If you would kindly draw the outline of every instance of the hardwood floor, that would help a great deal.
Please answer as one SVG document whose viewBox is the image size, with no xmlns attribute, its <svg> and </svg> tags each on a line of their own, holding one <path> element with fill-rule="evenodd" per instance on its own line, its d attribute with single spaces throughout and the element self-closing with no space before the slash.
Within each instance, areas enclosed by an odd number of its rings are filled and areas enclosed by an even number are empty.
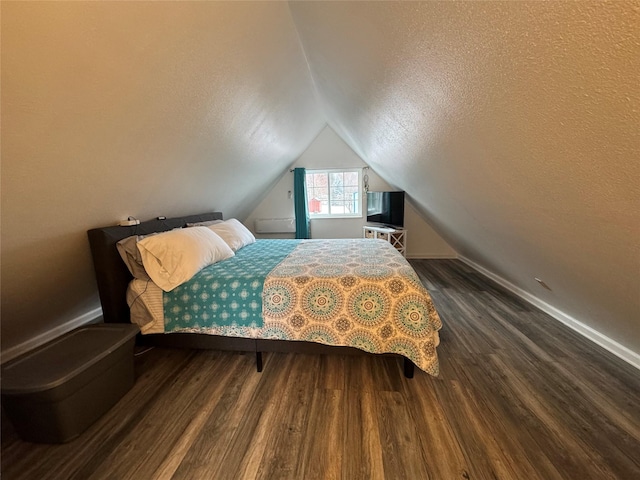
<svg viewBox="0 0 640 480">
<path fill-rule="evenodd" d="M 388 357 L 320 356 L 288 354 L 265 354 L 264 373 L 256 373 L 253 355 L 221 352 L 154 349 L 136 358 L 137 382 L 133 389 L 108 413 L 79 438 L 65 445 L 37 445 L 19 441 L 8 422 L 2 422 L 2 479 L 249 479 L 260 478 L 305 479 L 323 478 L 362 479 L 640 479 L 640 372 L 501 288 L 457 260 L 421 260 L 412 263 L 432 295 L 444 323 L 439 350 L 441 373 L 437 379 L 417 370 L 414 379 L 403 378 L 401 361 Z"/>
</svg>

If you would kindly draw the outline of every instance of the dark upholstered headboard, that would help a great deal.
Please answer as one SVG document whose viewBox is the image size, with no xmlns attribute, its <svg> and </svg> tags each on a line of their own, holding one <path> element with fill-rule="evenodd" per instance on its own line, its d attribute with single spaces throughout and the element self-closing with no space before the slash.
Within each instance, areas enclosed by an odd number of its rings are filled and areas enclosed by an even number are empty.
<svg viewBox="0 0 640 480">
<path fill-rule="evenodd" d="M 120 256 L 116 246 L 117 242 L 132 235 L 145 235 L 150 233 L 167 231 L 176 228 L 184 227 L 188 223 L 192 223 L 219 219 L 223 219 L 221 211 L 196 215 L 165 219 L 153 219 L 134 226 L 111 226 L 89 230 L 88 234 L 102 309 L 105 323 L 130 323 L 129 308 L 126 302 L 126 291 L 132 276 Z"/>
</svg>

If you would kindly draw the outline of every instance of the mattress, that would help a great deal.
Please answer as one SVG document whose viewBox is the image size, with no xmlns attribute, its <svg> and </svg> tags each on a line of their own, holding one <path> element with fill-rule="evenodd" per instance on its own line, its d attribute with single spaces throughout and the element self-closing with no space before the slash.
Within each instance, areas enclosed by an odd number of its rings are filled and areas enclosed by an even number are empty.
<svg viewBox="0 0 640 480">
<path fill-rule="evenodd" d="M 260 240 L 239 250 L 233 258 L 204 268 L 189 281 L 169 292 L 164 292 L 151 281 L 132 280 L 126 293 L 132 320 L 139 325 L 143 334 L 155 333 L 186 332 L 238 337 L 318 342 L 323 344 L 354 347 L 373 353 L 395 353 L 407 357 L 423 370 L 436 376 L 438 372 L 437 347 L 442 323 L 430 297 L 414 270 L 400 253 L 386 241 L 375 239 L 339 239 L 335 240 Z"/>
</svg>

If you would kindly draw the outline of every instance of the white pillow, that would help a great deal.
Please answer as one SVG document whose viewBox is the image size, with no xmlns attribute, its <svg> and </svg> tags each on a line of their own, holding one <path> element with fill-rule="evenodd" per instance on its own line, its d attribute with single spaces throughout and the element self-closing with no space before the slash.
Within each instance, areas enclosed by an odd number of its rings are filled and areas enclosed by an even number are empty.
<svg viewBox="0 0 640 480">
<path fill-rule="evenodd" d="M 187 223 L 186 222 L 186 227 L 203 226 L 207 226 L 223 222 L 223 220 L 219 219 L 215 220 L 213 220 L 201 222 Z"/>
<path fill-rule="evenodd" d="M 203 268 L 214 263 L 233 257 L 234 253 L 222 239 L 207 227 L 199 226 L 185 229 L 179 229 L 144 238 L 137 243 L 137 247 L 140 252 L 144 267 L 150 278 L 163 290 L 168 292 L 190 279 Z"/>
<path fill-rule="evenodd" d="M 254 235 L 240 222 L 236 219 L 233 218 L 223 222 L 211 225 L 207 227 L 221 237 L 235 253 L 239 250 L 239 249 L 256 241 Z"/>
<path fill-rule="evenodd" d="M 158 235 L 158 233 L 152 233 L 147 235 L 133 235 L 117 242 L 116 247 L 121 257 L 134 278 L 147 281 L 151 279 L 144 268 L 141 255 L 137 247 L 137 243 L 148 236 Z"/>
</svg>

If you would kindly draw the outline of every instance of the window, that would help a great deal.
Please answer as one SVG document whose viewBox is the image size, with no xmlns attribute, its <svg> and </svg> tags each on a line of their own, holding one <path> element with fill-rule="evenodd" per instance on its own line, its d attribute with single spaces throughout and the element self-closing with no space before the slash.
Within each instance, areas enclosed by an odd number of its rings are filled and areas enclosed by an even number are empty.
<svg viewBox="0 0 640 480">
<path fill-rule="evenodd" d="M 347 170 L 306 170 L 306 182 L 309 213 L 311 218 L 357 217 L 361 217 L 361 186 L 359 169 L 351 169 Z"/>
</svg>

